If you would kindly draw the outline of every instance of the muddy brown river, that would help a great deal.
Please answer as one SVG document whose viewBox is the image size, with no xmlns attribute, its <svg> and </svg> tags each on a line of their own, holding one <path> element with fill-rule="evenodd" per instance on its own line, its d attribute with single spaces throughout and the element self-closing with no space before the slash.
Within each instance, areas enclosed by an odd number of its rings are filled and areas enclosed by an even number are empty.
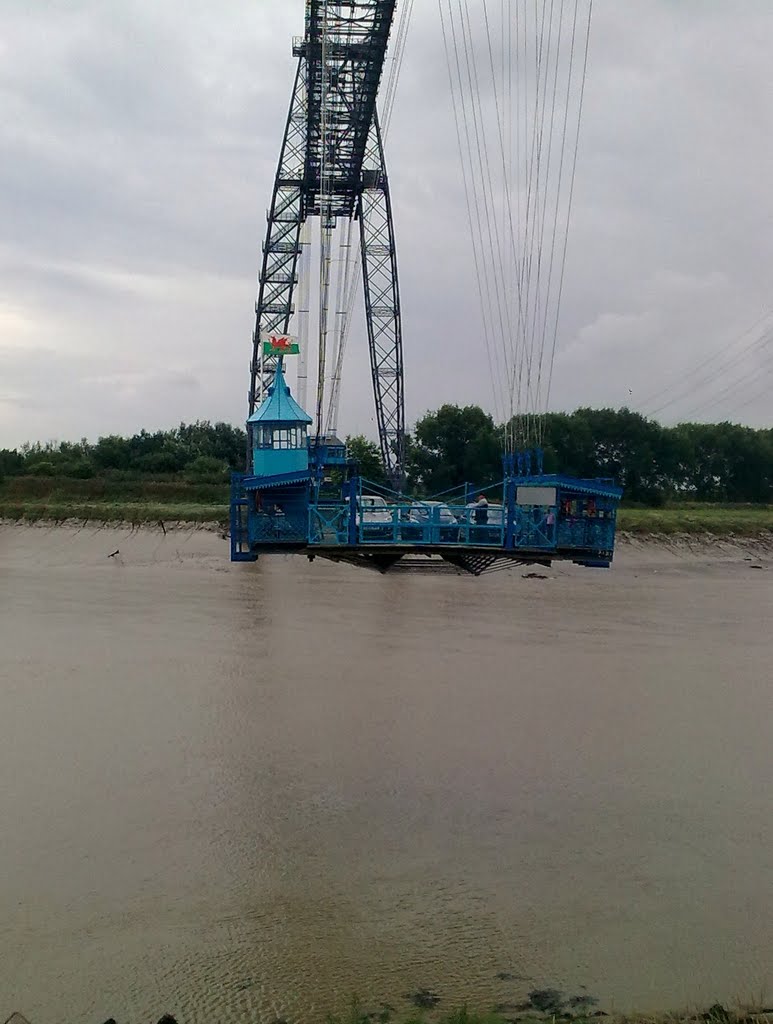
<svg viewBox="0 0 773 1024">
<path fill-rule="evenodd" d="M 442 1009 L 464 1000 L 481 1007 L 517 1003 L 529 989 L 549 987 L 596 997 L 605 1010 L 662 1010 L 773 991 L 773 567 L 739 548 L 690 552 L 626 547 L 610 572 L 556 566 L 546 579 L 524 579 L 523 570 L 487 577 L 384 576 L 295 557 L 233 567 L 217 534 L 0 526 L 0 1019 L 19 1009 L 36 1024 L 151 1020 L 167 1010 L 184 1023 L 319 1020 L 357 992 L 368 1006 L 409 1007 L 403 996 L 425 986 L 439 993 Z"/>
</svg>

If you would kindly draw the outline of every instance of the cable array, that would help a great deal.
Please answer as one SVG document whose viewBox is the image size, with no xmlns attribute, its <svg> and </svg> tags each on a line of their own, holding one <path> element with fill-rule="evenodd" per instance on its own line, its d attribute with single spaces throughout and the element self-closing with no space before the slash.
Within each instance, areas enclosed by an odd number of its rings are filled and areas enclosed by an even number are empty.
<svg viewBox="0 0 773 1024">
<path fill-rule="evenodd" d="M 766 381 L 773 373 L 773 360 L 766 357 L 773 354 L 773 311 L 769 311 L 729 343 L 724 343 L 664 387 L 652 392 L 636 405 L 649 416 L 656 417 L 678 405 L 687 405 L 687 411 L 679 416 L 683 420 L 704 415 L 710 410 L 713 416 L 726 416 L 730 413 L 747 407 L 771 391 L 770 383 L 749 395 L 746 390 L 762 380 Z"/>
<path fill-rule="evenodd" d="M 481 313 L 481 325 L 497 417 L 505 420 L 507 450 L 542 444 L 555 359 L 588 59 L 593 0 L 485 0 L 475 4 L 472 18 L 469 0 L 438 0 L 467 217 L 472 243 L 473 265 Z"/>
</svg>

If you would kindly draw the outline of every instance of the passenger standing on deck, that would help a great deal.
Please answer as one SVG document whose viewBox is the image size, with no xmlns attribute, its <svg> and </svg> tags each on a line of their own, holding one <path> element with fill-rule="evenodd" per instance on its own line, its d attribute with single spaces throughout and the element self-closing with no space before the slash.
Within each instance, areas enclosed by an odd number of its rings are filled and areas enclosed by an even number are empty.
<svg viewBox="0 0 773 1024">
<path fill-rule="evenodd" d="M 474 510 L 474 520 L 476 526 L 485 526 L 488 522 L 488 502 L 484 494 L 480 493 L 478 497 Z"/>
</svg>

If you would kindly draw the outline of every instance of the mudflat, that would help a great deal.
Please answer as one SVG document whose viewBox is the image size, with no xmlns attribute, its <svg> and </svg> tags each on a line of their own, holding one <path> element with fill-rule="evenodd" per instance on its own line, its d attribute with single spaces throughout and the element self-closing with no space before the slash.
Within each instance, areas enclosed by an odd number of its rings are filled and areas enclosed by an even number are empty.
<svg viewBox="0 0 773 1024">
<path fill-rule="evenodd" d="M 773 566 L 766 550 L 730 543 L 623 544 L 610 572 L 563 566 L 482 577 L 380 575 L 296 557 L 267 558 L 255 565 L 230 565 L 226 541 L 212 531 L 54 528 L 0 525 L 0 989 L 4 1006 L 42 1024 L 106 1018 L 155 1019 L 164 1010 L 187 1022 L 320 1019 L 356 993 L 374 1006 L 425 986 L 441 995 L 441 1009 L 464 999 L 477 1006 L 515 1003 L 530 989 L 548 986 L 595 996 L 606 1010 L 661 1010 L 758 994 L 773 984 L 773 657 Z"/>
</svg>

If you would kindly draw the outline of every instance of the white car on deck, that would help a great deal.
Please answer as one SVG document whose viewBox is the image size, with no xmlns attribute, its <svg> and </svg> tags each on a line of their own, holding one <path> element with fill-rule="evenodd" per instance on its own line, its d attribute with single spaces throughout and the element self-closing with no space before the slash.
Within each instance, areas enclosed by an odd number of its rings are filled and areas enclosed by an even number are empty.
<svg viewBox="0 0 773 1024">
<path fill-rule="evenodd" d="M 363 536 L 367 538 L 380 537 L 388 538 L 392 536 L 393 516 L 392 509 L 387 503 L 383 496 L 377 495 L 364 494 L 357 497 L 356 523 L 358 528 L 362 525 Z"/>
<path fill-rule="evenodd" d="M 427 500 L 413 502 L 408 515 L 408 524 L 403 523 L 402 532 L 403 539 L 426 540 L 433 542 L 440 541 L 458 543 L 460 537 L 459 522 L 447 504 L 443 502 Z"/>
</svg>

